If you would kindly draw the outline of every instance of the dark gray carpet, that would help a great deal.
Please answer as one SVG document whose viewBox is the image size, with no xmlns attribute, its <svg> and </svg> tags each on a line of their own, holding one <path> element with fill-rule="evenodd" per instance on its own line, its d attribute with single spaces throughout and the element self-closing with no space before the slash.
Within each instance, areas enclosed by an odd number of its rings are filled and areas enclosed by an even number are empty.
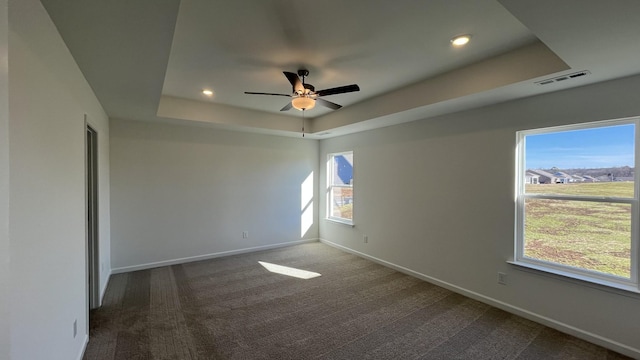
<svg viewBox="0 0 640 360">
<path fill-rule="evenodd" d="M 621 355 L 377 264 L 319 243 L 311 243 L 286 248 L 115 275 L 111 278 L 102 308 L 91 313 L 90 340 L 84 359 L 474 359 L 627 359 Z M 262 261 L 320 273 L 321 277 L 305 280 L 266 271 L 257 261 Z"/>
</svg>

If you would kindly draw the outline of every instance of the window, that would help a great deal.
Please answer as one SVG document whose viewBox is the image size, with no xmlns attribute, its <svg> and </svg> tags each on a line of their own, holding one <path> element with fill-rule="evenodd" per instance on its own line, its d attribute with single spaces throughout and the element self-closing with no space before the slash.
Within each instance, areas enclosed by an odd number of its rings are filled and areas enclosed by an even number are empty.
<svg viewBox="0 0 640 360">
<path fill-rule="evenodd" d="M 328 179 L 327 182 L 327 217 L 328 219 L 353 225 L 353 152 L 343 152 L 328 155 L 327 170 Z"/>
<path fill-rule="evenodd" d="M 515 263 L 520 265 L 605 285 L 638 292 L 638 279 L 640 268 L 638 261 L 639 243 L 638 183 L 635 178 L 635 170 L 638 160 L 638 151 L 635 145 L 639 131 L 640 119 L 627 119 L 517 132 L 516 225 Z"/>
</svg>

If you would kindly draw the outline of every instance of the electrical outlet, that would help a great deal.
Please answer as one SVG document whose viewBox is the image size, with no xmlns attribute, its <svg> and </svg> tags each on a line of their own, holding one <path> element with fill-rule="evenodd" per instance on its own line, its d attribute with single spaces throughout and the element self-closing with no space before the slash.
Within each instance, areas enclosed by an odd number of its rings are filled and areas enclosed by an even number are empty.
<svg viewBox="0 0 640 360">
<path fill-rule="evenodd" d="M 249 232 L 247 231 L 243 231 L 242 233 L 242 237 L 243 239 L 247 239 L 249 236 Z"/>
<path fill-rule="evenodd" d="M 498 272 L 498 283 L 504 285 L 508 284 L 507 283 L 507 275 L 506 273 Z"/>
<path fill-rule="evenodd" d="M 74 320 L 73 325 L 73 337 L 76 338 L 77 334 L 77 320 L 78 319 Z"/>
<path fill-rule="evenodd" d="M 368 243 L 368 235 L 363 235 L 363 241 L 365 244 Z"/>
</svg>

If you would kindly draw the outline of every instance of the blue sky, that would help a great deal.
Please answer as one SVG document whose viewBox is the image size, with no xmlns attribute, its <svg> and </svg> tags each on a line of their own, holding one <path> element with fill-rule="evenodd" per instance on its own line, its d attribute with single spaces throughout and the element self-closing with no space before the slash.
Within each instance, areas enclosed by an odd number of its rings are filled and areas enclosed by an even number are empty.
<svg viewBox="0 0 640 360">
<path fill-rule="evenodd" d="M 530 135 L 526 136 L 525 165 L 526 169 L 548 169 L 554 167 L 562 169 L 579 168 L 596 168 L 626 166 L 634 167 L 634 144 L 635 128 L 633 124 L 588 129 L 560 132 L 550 134 Z"/>
</svg>

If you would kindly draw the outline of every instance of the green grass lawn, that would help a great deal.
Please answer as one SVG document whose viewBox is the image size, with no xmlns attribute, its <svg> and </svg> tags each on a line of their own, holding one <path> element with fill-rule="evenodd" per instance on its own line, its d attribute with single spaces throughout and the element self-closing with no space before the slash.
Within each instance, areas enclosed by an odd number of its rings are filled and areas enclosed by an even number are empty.
<svg viewBox="0 0 640 360">
<path fill-rule="evenodd" d="M 572 195 L 599 196 L 612 197 L 633 198 L 634 193 L 633 182 L 596 182 L 592 183 L 581 183 L 559 184 L 539 184 L 535 185 L 529 184 L 526 185 L 526 192 L 530 193 L 553 194 Z"/>
<path fill-rule="evenodd" d="M 541 199 L 528 199 L 525 206 L 525 256 L 628 278 L 630 278 L 631 208 L 629 204 L 606 203 Z M 594 183 L 527 185 L 526 189 L 528 193 L 601 196 L 608 197 L 633 197 L 633 182 L 601 182 Z"/>
</svg>

